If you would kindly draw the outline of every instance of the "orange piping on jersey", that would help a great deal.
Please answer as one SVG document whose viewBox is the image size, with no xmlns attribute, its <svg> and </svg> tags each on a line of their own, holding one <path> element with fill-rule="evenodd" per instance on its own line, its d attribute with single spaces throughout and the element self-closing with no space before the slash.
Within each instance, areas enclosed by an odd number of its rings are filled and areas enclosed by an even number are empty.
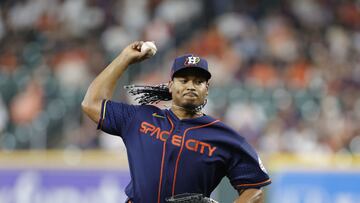
<svg viewBox="0 0 360 203">
<path fill-rule="evenodd" d="M 158 196 L 158 201 L 156 202 L 160 203 L 161 190 L 162 184 L 162 178 L 163 170 L 164 162 L 166 147 L 166 139 L 163 143 L 162 162 L 161 160 L 161 164 L 160 175 L 159 181 Z M 170 121 L 171 127 L 170 131 L 170 135 L 171 135 L 174 127 L 172 120 L 167 116 L 169 121 Z"/>
<path fill-rule="evenodd" d="M 104 102 L 102 116 L 100 125 L 100 129 L 102 129 L 103 123 L 105 118 L 106 110 L 106 105 L 108 101 L 109 100 L 105 100 Z"/>
<path fill-rule="evenodd" d="M 184 146 L 185 136 L 186 138 L 186 133 L 190 130 L 191 130 L 195 129 L 209 126 L 215 123 L 220 121 L 221 120 L 216 120 L 210 123 L 198 126 L 191 127 L 186 129 L 184 132 L 183 136 L 182 137 L 181 147 L 176 161 L 174 176 L 172 190 L 172 195 L 176 195 L 174 194 L 175 192 L 176 179 L 178 166 L 179 160 Z"/>
<path fill-rule="evenodd" d="M 271 179 L 268 179 L 268 180 L 257 183 L 242 184 L 236 185 L 238 187 L 251 186 L 255 186 L 263 184 L 270 182 L 271 182 Z"/>
<path fill-rule="evenodd" d="M 162 158 L 161 165 L 160 174 L 159 181 L 158 196 L 158 201 L 156 202 L 160 203 L 161 190 L 162 184 L 162 177 L 163 171 L 164 161 L 166 146 L 166 142 L 163 142 L 163 147 Z"/>
</svg>

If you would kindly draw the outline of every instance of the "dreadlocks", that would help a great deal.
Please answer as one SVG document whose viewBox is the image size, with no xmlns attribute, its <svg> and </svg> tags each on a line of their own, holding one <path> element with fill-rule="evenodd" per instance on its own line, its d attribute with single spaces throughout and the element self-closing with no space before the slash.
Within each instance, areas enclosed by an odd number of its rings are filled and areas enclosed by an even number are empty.
<svg viewBox="0 0 360 203">
<path fill-rule="evenodd" d="M 127 89 L 128 93 L 133 96 L 137 96 L 135 99 L 138 103 L 142 105 L 149 104 L 156 104 L 160 102 L 161 101 L 167 101 L 172 100 L 172 96 L 166 83 L 165 84 L 161 84 L 152 86 L 148 85 L 127 85 L 123 88 Z M 206 98 L 204 104 L 201 105 L 191 110 L 196 112 L 201 110 L 205 105 L 206 105 L 207 101 Z"/>
<path fill-rule="evenodd" d="M 170 94 L 169 89 L 166 84 L 161 84 L 153 86 L 145 85 L 128 85 L 123 88 L 127 89 L 128 93 L 133 96 L 140 95 L 134 99 L 136 100 L 134 101 L 138 101 L 138 103 L 142 105 L 149 104 L 158 103 L 161 101 L 168 101 L 172 99 L 172 95 Z"/>
</svg>

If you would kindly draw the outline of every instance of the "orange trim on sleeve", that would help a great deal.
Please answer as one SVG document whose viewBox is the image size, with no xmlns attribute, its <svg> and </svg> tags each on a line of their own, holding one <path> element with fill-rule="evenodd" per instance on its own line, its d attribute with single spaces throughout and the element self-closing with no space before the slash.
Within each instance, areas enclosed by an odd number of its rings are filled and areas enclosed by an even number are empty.
<svg viewBox="0 0 360 203">
<path fill-rule="evenodd" d="M 216 120 L 210 123 L 198 126 L 191 127 L 186 129 L 184 132 L 183 136 L 182 137 L 181 147 L 176 161 L 174 176 L 172 190 L 172 194 L 174 197 L 175 190 L 176 180 L 178 165 L 179 161 L 184 145 L 185 138 L 188 131 L 191 130 L 200 128 L 209 126 L 215 123 L 220 121 L 221 120 Z"/>
<path fill-rule="evenodd" d="M 159 181 L 158 196 L 158 201 L 156 202 L 160 203 L 161 192 L 162 182 L 163 169 L 164 165 L 164 161 L 166 149 L 166 142 L 167 141 L 163 142 L 163 148 L 162 157 L 160 173 Z M 174 127 L 174 125 L 172 121 L 168 115 L 167 116 L 168 120 L 169 120 L 171 125 L 170 134 L 171 135 L 173 131 Z"/>
<path fill-rule="evenodd" d="M 253 186 L 261 185 L 272 181 L 270 180 L 272 179 L 268 179 L 268 180 L 257 183 L 242 184 L 236 185 L 236 187 Z"/>
</svg>

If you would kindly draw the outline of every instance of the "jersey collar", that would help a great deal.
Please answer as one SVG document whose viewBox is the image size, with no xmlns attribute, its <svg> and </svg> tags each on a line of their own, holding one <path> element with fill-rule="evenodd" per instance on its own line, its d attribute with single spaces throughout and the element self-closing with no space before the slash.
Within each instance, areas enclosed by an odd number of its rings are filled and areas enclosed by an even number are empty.
<svg viewBox="0 0 360 203">
<path fill-rule="evenodd" d="M 177 122 L 196 123 L 208 123 L 214 121 L 215 119 L 205 114 L 202 116 L 194 118 L 183 119 L 179 119 L 171 109 L 166 109 L 167 113 L 170 115 L 171 119 L 172 119 Z"/>
</svg>

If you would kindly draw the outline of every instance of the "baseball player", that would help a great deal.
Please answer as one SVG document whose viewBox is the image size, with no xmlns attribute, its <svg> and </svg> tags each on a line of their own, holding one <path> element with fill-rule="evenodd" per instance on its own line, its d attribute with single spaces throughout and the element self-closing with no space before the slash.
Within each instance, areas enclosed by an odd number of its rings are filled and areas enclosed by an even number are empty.
<svg viewBox="0 0 360 203">
<path fill-rule="evenodd" d="M 128 197 L 127 202 L 136 203 L 155 203 L 176 202 L 178 196 L 190 194 L 200 194 L 207 199 L 225 175 L 240 195 L 234 202 L 262 202 L 262 192 L 261 187 L 268 185 L 271 181 L 256 152 L 238 133 L 220 121 L 201 112 L 202 107 L 206 104 L 211 74 L 208 70 L 208 64 L 206 60 L 194 55 L 185 55 L 176 58 L 172 64 L 169 85 L 147 86 L 130 86 L 130 92 L 141 95 L 139 99 L 142 105 L 132 105 L 110 100 L 114 91 L 117 81 L 131 64 L 147 59 L 149 55 L 145 52 L 140 52 L 143 41 L 137 41 L 126 47 L 95 79 L 89 87 L 82 104 L 83 111 L 94 121 L 98 123 L 98 128 L 108 133 L 121 137 L 126 145 L 131 177 L 131 181 L 126 188 L 125 192 Z M 161 109 L 149 104 L 161 100 L 172 100 L 171 109 Z M 207 202 L 205 201 L 182 201 L 178 202 Z"/>
</svg>

